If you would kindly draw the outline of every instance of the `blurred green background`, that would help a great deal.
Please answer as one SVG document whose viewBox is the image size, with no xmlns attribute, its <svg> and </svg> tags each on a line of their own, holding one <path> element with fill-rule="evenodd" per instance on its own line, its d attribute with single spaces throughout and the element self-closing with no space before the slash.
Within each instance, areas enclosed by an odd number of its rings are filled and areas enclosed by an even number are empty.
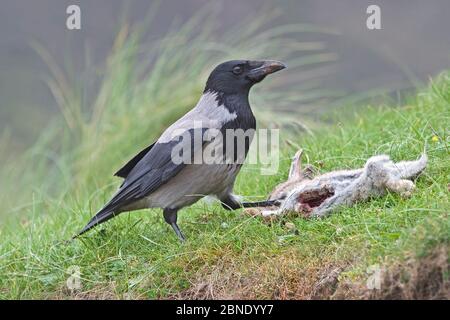
<svg viewBox="0 0 450 320">
<path fill-rule="evenodd" d="M 161 1 L 155 7 L 155 1 L 139 0 L 98 0 L 94 1 L 40 0 L 2 0 L 0 10 L 0 134 L 9 138 L 9 150 L 23 150 L 31 145 L 52 117 L 60 115 L 58 104 L 45 82 L 50 73 L 48 65 L 36 52 L 35 45 L 39 44 L 48 51 L 51 61 L 65 70 L 73 81 L 81 83 L 86 89 L 82 96 L 88 109 L 98 88 L 106 60 L 118 32 L 125 21 L 131 24 L 142 23 L 149 15 L 153 15 L 152 22 L 147 25 L 142 40 L 143 46 L 138 59 L 146 66 L 149 58 L 145 50 L 150 47 L 177 22 L 181 23 L 212 4 L 218 6 L 214 33 L 223 34 L 242 21 L 255 18 L 262 2 L 258 0 L 236 1 L 177 0 Z M 306 72 L 297 74 L 306 84 L 319 81 L 321 89 L 329 99 L 314 99 L 317 95 L 304 102 L 305 110 L 312 104 L 314 108 L 331 106 L 340 102 L 338 98 L 358 99 L 381 92 L 394 92 L 394 98 L 398 98 L 396 92 L 415 87 L 450 65 L 450 41 L 448 37 L 450 2 L 446 0 L 401 0 L 391 1 L 343 0 L 339 1 L 325 0 L 275 0 L 268 3 L 276 15 L 266 27 L 303 23 L 318 26 L 332 32 L 322 33 L 299 33 L 291 35 L 295 40 L 307 42 L 320 42 L 331 53 L 336 55 L 335 62 L 319 67 L 313 74 Z M 66 9 L 69 4 L 79 4 L 82 12 L 82 29 L 78 31 L 67 30 L 65 26 Z M 378 4 L 381 8 L 383 29 L 372 31 L 366 28 L 366 9 L 369 4 Z"/>
</svg>

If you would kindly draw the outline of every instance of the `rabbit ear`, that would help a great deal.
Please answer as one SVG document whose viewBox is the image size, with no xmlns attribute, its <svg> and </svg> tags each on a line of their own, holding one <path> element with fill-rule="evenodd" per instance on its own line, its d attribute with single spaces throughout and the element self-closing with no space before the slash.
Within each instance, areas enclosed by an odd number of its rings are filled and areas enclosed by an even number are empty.
<svg viewBox="0 0 450 320">
<path fill-rule="evenodd" d="M 295 179 L 302 177 L 302 172 L 301 159 L 303 151 L 302 149 L 301 149 L 297 151 L 291 163 L 288 180 Z"/>
</svg>

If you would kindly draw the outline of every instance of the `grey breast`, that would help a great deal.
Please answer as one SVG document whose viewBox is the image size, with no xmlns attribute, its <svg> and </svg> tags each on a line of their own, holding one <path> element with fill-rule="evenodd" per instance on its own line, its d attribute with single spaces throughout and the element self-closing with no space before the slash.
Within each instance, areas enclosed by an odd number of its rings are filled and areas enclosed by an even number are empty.
<svg viewBox="0 0 450 320">
<path fill-rule="evenodd" d="M 173 207 L 180 208 L 194 203 L 203 197 L 209 195 L 217 195 L 223 193 L 225 189 L 232 185 L 242 165 L 236 164 L 224 163 L 220 159 L 222 155 L 219 152 L 216 159 L 209 158 L 206 163 L 189 164 L 173 178 L 135 206 L 140 207 L 163 207 L 161 208 Z M 220 130 L 224 124 L 235 119 L 237 115 L 218 103 L 215 94 L 208 92 L 203 95 L 194 109 L 193 109 L 167 129 L 157 142 L 163 143 L 169 141 L 189 128 L 200 127 Z M 222 139 L 216 139 L 209 145 L 210 149 L 214 149 L 223 150 L 223 143 Z M 200 158 L 197 155 L 197 159 L 204 159 L 202 154 Z M 203 153 L 203 149 L 197 151 Z"/>
</svg>

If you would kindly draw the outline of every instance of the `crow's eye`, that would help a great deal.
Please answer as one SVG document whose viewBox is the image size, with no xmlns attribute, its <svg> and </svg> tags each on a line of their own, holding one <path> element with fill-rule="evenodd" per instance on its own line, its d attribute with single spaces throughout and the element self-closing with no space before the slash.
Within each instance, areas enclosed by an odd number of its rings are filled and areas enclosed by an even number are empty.
<svg viewBox="0 0 450 320">
<path fill-rule="evenodd" d="M 238 75 L 242 73 L 242 68 L 239 66 L 235 66 L 233 69 L 233 73 L 236 75 Z"/>
</svg>

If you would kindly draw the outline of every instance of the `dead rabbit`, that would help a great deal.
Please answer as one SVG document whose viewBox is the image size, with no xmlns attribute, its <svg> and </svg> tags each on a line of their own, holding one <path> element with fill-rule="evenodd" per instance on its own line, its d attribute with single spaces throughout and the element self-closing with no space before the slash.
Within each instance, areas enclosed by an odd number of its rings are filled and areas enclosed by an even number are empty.
<svg viewBox="0 0 450 320">
<path fill-rule="evenodd" d="M 299 150 L 295 155 L 291 164 L 288 180 L 276 186 L 269 196 L 268 201 L 278 200 L 278 206 L 254 209 L 245 209 L 248 214 L 270 217 L 279 216 L 289 212 L 296 212 L 306 217 L 324 217 L 342 206 L 350 206 L 357 202 L 384 195 L 388 190 L 399 194 L 404 197 L 409 197 L 415 188 L 413 181 L 425 168 L 427 163 L 427 157 L 425 153 L 417 160 L 394 163 L 387 155 L 379 155 L 369 158 L 363 168 L 359 169 L 334 171 L 316 176 L 312 166 L 307 165 L 303 170 L 301 160 L 303 151 Z"/>
</svg>

